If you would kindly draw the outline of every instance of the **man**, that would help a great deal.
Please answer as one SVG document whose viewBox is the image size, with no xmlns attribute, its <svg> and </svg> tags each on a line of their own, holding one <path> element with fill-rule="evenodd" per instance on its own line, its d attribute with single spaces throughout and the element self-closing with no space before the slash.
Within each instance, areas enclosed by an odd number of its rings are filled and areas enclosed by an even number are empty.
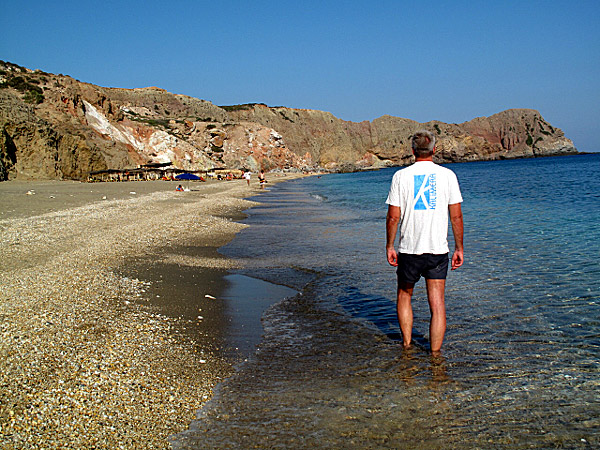
<svg viewBox="0 0 600 450">
<path fill-rule="evenodd" d="M 264 186 L 267 182 L 265 177 L 264 170 L 260 170 L 258 177 L 259 182 L 261 190 L 262 189 L 264 189 Z"/>
<path fill-rule="evenodd" d="M 455 248 L 452 258 L 452 271 L 463 265 L 463 223 L 461 207 L 462 197 L 456 176 L 452 171 L 433 163 L 433 155 L 435 151 L 435 136 L 430 131 L 419 131 L 412 137 L 412 147 L 416 160 L 414 164 L 395 173 L 387 199 L 388 209 L 386 224 L 387 241 L 386 245 L 387 259 L 390 265 L 397 267 L 398 282 L 397 301 L 397 314 L 405 348 L 411 347 L 413 316 L 411 301 L 414 286 L 421 276 L 425 278 L 429 305 L 431 314 L 430 329 L 430 341 L 431 351 L 435 353 L 440 352 L 446 328 L 446 319 L 444 295 L 449 253 L 447 238 L 449 212 L 455 243 Z M 398 229 L 400 224 L 400 238 L 398 251 L 393 247 Z"/>
</svg>

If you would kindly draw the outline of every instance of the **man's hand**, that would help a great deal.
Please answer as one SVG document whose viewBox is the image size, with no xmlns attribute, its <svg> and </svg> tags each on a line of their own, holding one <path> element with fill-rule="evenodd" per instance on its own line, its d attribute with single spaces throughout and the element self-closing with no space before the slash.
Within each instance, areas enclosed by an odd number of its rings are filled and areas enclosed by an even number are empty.
<svg viewBox="0 0 600 450">
<path fill-rule="evenodd" d="M 398 266 L 397 255 L 394 245 L 400 218 L 400 208 L 396 206 L 388 205 L 388 210 L 386 218 L 386 250 L 388 263 L 394 267 Z"/>
<path fill-rule="evenodd" d="M 397 255 L 395 248 L 387 248 L 386 250 L 388 263 L 392 266 L 396 267 L 398 266 Z"/>
<path fill-rule="evenodd" d="M 455 250 L 452 259 L 451 269 L 454 270 L 462 266 L 464 260 L 463 249 L 463 219 L 461 205 L 462 204 L 458 203 L 449 205 L 449 211 L 455 244 Z"/>
<path fill-rule="evenodd" d="M 463 250 L 458 250 L 458 249 L 454 251 L 454 252 L 451 263 L 451 270 L 455 270 L 461 266 L 462 266 L 464 260 L 463 255 Z"/>
</svg>

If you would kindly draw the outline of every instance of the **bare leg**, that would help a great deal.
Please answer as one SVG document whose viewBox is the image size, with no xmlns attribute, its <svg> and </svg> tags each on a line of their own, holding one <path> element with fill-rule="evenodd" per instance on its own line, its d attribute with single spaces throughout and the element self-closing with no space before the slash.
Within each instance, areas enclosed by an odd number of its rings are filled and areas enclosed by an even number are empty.
<svg viewBox="0 0 600 450">
<path fill-rule="evenodd" d="M 432 352 L 439 352 L 441 348 L 445 334 L 446 326 L 445 297 L 444 298 L 445 284 L 445 279 L 427 279 L 426 281 L 427 293 L 431 316 L 430 329 L 430 343 Z"/>
<path fill-rule="evenodd" d="M 407 283 L 405 282 L 400 285 L 398 289 L 397 304 L 397 314 L 399 323 L 403 338 L 403 345 L 406 349 L 410 346 L 412 338 L 413 318 L 413 314 L 411 300 L 415 283 Z"/>
</svg>

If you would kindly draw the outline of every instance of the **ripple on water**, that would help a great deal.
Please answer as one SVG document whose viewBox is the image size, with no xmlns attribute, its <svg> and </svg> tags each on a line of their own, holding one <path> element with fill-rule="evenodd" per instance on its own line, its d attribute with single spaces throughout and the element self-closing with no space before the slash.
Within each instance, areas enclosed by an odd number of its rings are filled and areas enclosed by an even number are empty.
<svg viewBox="0 0 600 450">
<path fill-rule="evenodd" d="M 223 251 L 247 259 L 258 272 L 288 266 L 317 275 L 302 295 L 271 307 L 264 317 L 265 333 L 259 352 L 236 375 L 221 386 L 218 394 L 189 433 L 177 437 L 182 448 L 310 448 L 508 448 L 587 448 L 600 446 L 600 327 L 598 309 L 600 301 L 600 231 L 598 225 L 600 158 L 578 157 L 452 165 L 463 188 L 466 237 L 465 266 L 448 276 L 446 296 L 448 326 L 443 357 L 433 358 L 428 351 L 427 333 L 429 314 L 424 286 L 418 283 L 413 297 L 415 346 L 408 351 L 401 350 L 394 303 L 395 275 L 385 262 L 383 253 L 385 197 L 394 169 L 365 174 L 335 175 L 281 184 L 260 198 L 264 205 L 250 212 L 247 227 Z"/>
</svg>

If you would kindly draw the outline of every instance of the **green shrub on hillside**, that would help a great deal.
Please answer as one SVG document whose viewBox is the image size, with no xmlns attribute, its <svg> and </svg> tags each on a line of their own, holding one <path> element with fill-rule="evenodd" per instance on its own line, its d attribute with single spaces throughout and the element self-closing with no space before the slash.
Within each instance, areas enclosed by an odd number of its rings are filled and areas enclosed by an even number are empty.
<svg viewBox="0 0 600 450">
<path fill-rule="evenodd" d="M 25 94 L 24 99 L 25 102 L 38 104 L 44 101 L 43 89 L 35 84 L 32 84 L 22 76 L 15 76 L 0 84 L 0 88 L 13 88 L 20 92 Z M 38 82 L 37 80 L 33 80 L 34 82 Z"/>
<path fill-rule="evenodd" d="M 23 100 L 27 103 L 35 104 L 39 104 L 43 102 L 44 101 L 44 97 L 43 93 L 36 91 L 30 90 L 25 93 Z"/>
<path fill-rule="evenodd" d="M 532 146 L 533 144 L 533 138 L 529 133 L 528 131 L 528 136 L 526 142 L 526 143 L 528 146 Z"/>
<path fill-rule="evenodd" d="M 262 103 L 249 103 L 247 104 L 234 105 L 222 106 L 218 106 L 221 108 L 227 111 L 249 110 L 253 109 L 255 105 L 256 106 L 259 105 L 263 106 L 267 106 L 266 104 Z"/>
</svg>

